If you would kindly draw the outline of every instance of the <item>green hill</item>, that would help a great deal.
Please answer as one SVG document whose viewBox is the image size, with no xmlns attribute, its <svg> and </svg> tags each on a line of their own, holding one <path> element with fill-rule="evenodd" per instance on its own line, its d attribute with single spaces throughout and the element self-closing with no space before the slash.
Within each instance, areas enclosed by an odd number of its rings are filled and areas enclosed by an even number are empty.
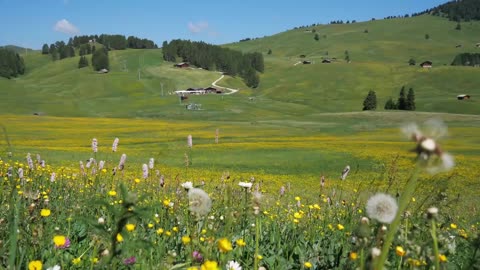
<svg viewBox="0 0 480 270">
<path fill-rule="evenodd" d="M 12 50 L 17 53 L 22 54 L 33 52 L 34 52 L 34 50 L 29 48 L 26 48 L 14 45 L 7 45 L 3 46 L 0 46 L 0 48 L 5 48 L 11 50 Z"/>
<path fill-rule="evenodd" d="M 180 104 L 177 96 L 168 94 L 178 89 L 208 86 L 219 77 L 219 73 L 196 69 L 174 69 L 171 62 L 163 62 L 161 49 L 143 50 L 115 50 L 110 52 L 111 71 L 107 74 L 97 74 L 90 68 L 77 69 L 79 56 L 53 62 L 48 57 L 37 52 L 24 55 L 26 66 L 26 75 L 10 80 L 0 78 L 0 113 L 29 114 L 37 113 L 58 116 L 152 117 L 164 117 L 174 119 L 201 119 L 239 121 L 258 121 L 278 119 L 293 120 L 314 120 L 318 114 L 336 112 L 359 112 L 362 108 L 362 103 L 369 90 L 376 90 L 379 111 L 383 110 L 384 103 L 391 97 L 396 100 L 402 85 L 415 90 L 417 111 L 469 114 L 480 114 L 480 83 L 479 68 L 450 66 L 451 62 L 458 53 L 479 52 L 480 21 L 464 22 L 460 31 L 455 29 L 457 23 L 441 17 L 423 15 L 418 17 L 372 21 L 350 24 L 332 24 L 292 30 L 256 40 L 224 45 L 230 48 L 247 52 L 258 51 L 265 54 L 265 73 L 261 74 L 260 87 L 254 90 L 248 89 L 240 78 L 227 77 L 218 84 L 242 90 L 236 94 L 227 96 L 215 95 L 191 96 L 185 103 L 202 103 L 202 110 L 193 112 L 185 110 L 185 105 Z M 433 69 L 422 69 L 418 64 L 426 60 L 433 61 Z M 469 94 L 473 99 L 459 102 L 455 97 L 460 94 Z M 312 65 L 294 64 L 304 60 L 313 61 Z M 408 62 L 412 57 L 416 62 L 416 66 L 409 66 Z M 322 59 L 332 59 L 332 64 L 322 64 Z M 347 50 L 351 63 L 345 61 Z M 319 41 L 314 40 L 315 34 L 319 35 Z M 270 48 L 273 54 L 266 54 Z"/>
</svg>

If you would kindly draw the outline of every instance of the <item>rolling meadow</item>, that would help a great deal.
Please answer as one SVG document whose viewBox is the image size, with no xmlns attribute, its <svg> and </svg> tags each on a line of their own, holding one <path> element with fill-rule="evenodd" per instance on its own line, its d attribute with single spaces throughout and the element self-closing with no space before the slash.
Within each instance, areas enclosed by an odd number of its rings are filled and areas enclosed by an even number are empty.
<svg viewBox="0 0 480 270">
<path fill-rule="evenodd" d="M 172 92 L 191 87 L 207 87 L 222 74 L 195 68 L 179 69 L 162 59 L 162 49 L 114 50 L 109 53 L 111 69 L 108 74 L 97 74 L 90 68 L 77 69 L 78 56 L 55 62 L 35 51 L 23 56 L 27 66 L 26 75 L 10 80 L 0 78 L 0 238 L 0 268 L 15 269 L 374 269 L 476 269 L 480 266 L 480 248 L 478 207 L 480 186 L 480 117 L 478 68 L 449 66 L 456 53 L 474 51 L 479 22 L 464 23 L 461 31 L 454 30 L 455 23 L 442 18 L 425 15 L 417 17 L 337 25 L 322 25 L 291 30 L 271 36 L 223 46 L 245 52 L 264 52 L 265 67 L 258 89 L 249 89 L 239 77 L 226 76 L 218 85 L 240 90 L 231 96 L 218 94 L 191 96 L 183 102 Z M 403 85 L 415 88 L 416 111 L 383 110 L 387 98 L 396 100 Z M 377 111 L 361 111 L 363 99 L 372 88 L 377 94 Z M 430 69 L 421 69 L 418 63 L 430 59 L 435 65 Z M 188 103 L 202 104 L 201 110 L 186 110 Z M 433 173 L 427 172 L 438 164 L 449 169 Z M 456 100 L 459 93 L 472 95 L 470 100 Z M 447 154 L 453 156 L 454 166 L 447 166 Z M 339 59 L 329 64 L 320 63 L 325 58 Z M 310 65 L 294 64 L 305 59 L 313 61 Z M 388 194 L 385 200 L 375 199 L 377 194 Z M 417 60 L 416 66 L 407 65 L 410 58 Z M 344 61 L 345 51 L 350 55 L 351 63 Z M 312 28 L 321 38 L 314 41 Z M 416 124 L 419 130 L 408 128 Z"/>
</svg>

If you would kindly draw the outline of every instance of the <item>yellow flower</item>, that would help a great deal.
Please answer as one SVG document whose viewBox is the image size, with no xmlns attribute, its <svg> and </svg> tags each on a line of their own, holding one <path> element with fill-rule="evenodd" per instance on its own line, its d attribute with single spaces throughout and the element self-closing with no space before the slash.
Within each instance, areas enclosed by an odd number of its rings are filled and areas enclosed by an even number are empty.
<svg viewBox="0 0 480 270">
<path fill-rule="evenodd" d="M 119 232 L 116 236 L 117 243 L 118 242 L 123 242 L 124 240 L 121 234 Z"/>
<path fill-rule="evenodd" d="M 457 229 L 457 225 L 453 223 L 451 223 L 450 226 L 452 229 Z"/>
<path fill-rule="evenodd" d="M 178 227 L 173 227 L 172 230 L 174 232 L 178 232 L 179 228 L 178 230 Z"/>
<path fill-rule="evenodd" d="M 299 223 L 299 220 L 298 219 L 294 219 L 293 222 L 295 223 Z"/>
<path fill-rule="evenodd" d="M 42 270 L 42 262 L 40 260 L 36 260 L 34 261 L 30 261 L 28 265 L 28 269 L 31 270 Z"/>
<path fill-rule="evenodd" d="M 236 244 L 239 246 L 244 247 L 242 246 L 246 246 L 246 244 L 244 240 L 242 239 L 238 239 L 237 241 L 236 239 Z"/>
<path fill-rule="evenodd" d="M 350 252 L 349 257 L 351 260 L 355 260 L 358 259 L 358 254 L 355 252 Z"/>
<path fill-rule="evenodd" d="M 170 231 L 166 231 L 165 234 L 167 236 L 171 236 L 172 233 Z"/>
<path fill-rule="evenodd" d="M 131 223 L 125 225 L 127 231 L 131 232 L 131 231 L 135 230 L 135 224 L 129 224 Z"/>
<path fill-rule="evenodd" d="M 198 270 L 198 268 L 194 266 L 187 268 L 187 270 Z"/>
<path fill-rule="evenodd" d="M 207 230 L 206 229 L 202 229 L 201 233 L 204 234 L 208 233 L 207 232 Z"/>
<path fill-rule="evenodd" d="M 108 195 L 111 196 L 116 196 L 117 195 L 116 191 L 112 190 L 108 192 Z"/>
<path fill-rule="evenodd" d="M 162 228 L 158 228 L 160 229 L 157 229 L 156 233 L 159 235 L 163 234 L 164 230 Z"/>
<path fill-rule="evenodd" d="M 191 238 L 190 237 L 185 235 L 185 236 L 182 237 L 182 241 L 184 245 L 186 245 L 190 243 L 191 242 Z"/>
<path fill-rule="evenodd" d="M 263 256 L 259 254 L 256 256 L 258 260 L 262 260 L 263 258 Z"/>
<path fill-rule="evenodd" d="M 74 258 L 72 261 L 73 264 L 75 265 L 80 263 L 81 262 L 81 258 L 79 256 L 78 258 Z"/>
<path fill-rule="evenodd" d="M 339 230 L 343 230 L 344 228 L 345 227 L 341 224 L 337 224 L 338 231 Z"/>
<path fill-rule="evenodd" d="M 99 259 L 96 257 L 95 257 L 91 259 L 91 262 L 95 264 L 98 263 Z"/>
<path fill-rule="evenodd" d="M 403 257 L 406 253 L 404 249 L 402 248 L 404 247 L 398 246 L 397 246 L 395 250 L 396 250 L 396 254 L 401 257 Z"/>
<path fill-rule="evenodd" d="M 220 270 L 219 266 L 218 268 L 218 263 L 215 261 L 210 261 L 208 260 L 203 263 L 205 264 L 202 264 L 201 269 L 202 270 Z"/>
<path fill-rule="evenodd" d="M 165 207 L 169 207 L 170 203 L 170 200 L 166 199 L 164 201 L 163 199 L 163 204 Z"/>
<path fill-rule="evenodd" d="M 42 209 L 40 213 L 40 214 L 42 217 L 46 217 L 50 216 L 51 212 L 49 209 Z"/>
<path fill-rule="evenodd" d="M 56 235 L 55 237 L 54 235 L 53 241 L 56 247 L 61 247 L 65 245 L 66 241 L 66 237 L 62 235 Z"/>
<path fill-rule="evenodd" d="M 297 212 L 295 212 L 294 215 L 295 219 L 301 219 L 303 216 L 301 213 Z"/>
<path fill-rule="evenodd" d="M 441 254 L 440 256 L 439 254 L 439 261 L 442 262 L 446 262 L 447 261 L 447 257 L 445 255 Z"/>
<path fill-rule="evenodd" d="M 305 268 L 311 268 L 313 265 L 309 262 L 305 262 L 304 264 Z"/>
<path fill-rule="evenodd" d="M 300 201 L 301 198 L 298 196 L 296 196 L 295 199 L 296 201 Z"/>
<path fill-rule="evenodd" d="M 136 184 L 140 183 L 141 180 L 139 178 L 135 178 L 134 181 Z"/>
<path fill-rule="evenodd" d="M 226 238 L 223 238 L 218 241 L 218 248 L 219 248 L 221 252 L 228 252 L 232 250 L 232 245 L 230 241 Z"/>
</svg>

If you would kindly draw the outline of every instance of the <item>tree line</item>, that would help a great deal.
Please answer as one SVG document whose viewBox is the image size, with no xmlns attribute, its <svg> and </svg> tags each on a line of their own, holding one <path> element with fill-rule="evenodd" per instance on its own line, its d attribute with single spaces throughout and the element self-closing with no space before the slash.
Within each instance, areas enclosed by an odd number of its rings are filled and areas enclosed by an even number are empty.
<svg viewBox="0 0 480 270">
<path fill-rule="evenodd" d="M 456 66 L 480 66 L 480 53 L 463 53 L 456 55 L 454 59 L 451 64 L 451 65 Z"/>
<path fill-rule="evenodd" d="M 9 79 L 12 77 L 16 77 L 25 73 L 25 66 L 23 58 L 17 53 L 12 50 L 0 47 L 0 77 L 4 77 Z"/>
<path fill-rule="evenodd" d="M 221 71 L 233 76 L 238 75 L 243 78 L 248 87 L 256 88 L 259 85 L 259 77 L 257 72 L 264 72 L 264 61 L 262 53 L 257 52 L 251 53 L 244 53 L 226 48 L 201 42 L 194 42 L 186 40 L 181 40 L 177 39 L 170 42 L 164 41 L 162 45 L 163 55 L 164 60 L 172 62 L 176 62 L 179 57 L 183 61 L 204 69 Z"/>
<path fill-rule="evenodd" d="M 415 99 L 415 94 L 413 88 L 409 88 L 408 94 L 405 93 L 405 86 L 403 86 L 400 91 L 398 100 L 396 102 L 391 98 L 385 103 L 384 108 L 386 110 L 409 110 L 413 111 L 416 110 Z M 370 90 L 363 102 L 363 110 L 376 110 L 377 106 L 376 91 Z"/>
<path fill-rule="evenodd" d="M 63 41 L 58 41 L 49 45 L 45 43 L 42 47 L 42 54 L 50 54 L 53 60 L 60 60 L 66 58 L 75 56 L 75 50 L 78 49 L 79 55 L 82 56 L 94 53 L 96 48 L 94 44 L 98 43 L 103 45 L 108 50 L 114 49 L 117 50 L 122 50 L 127 48 L 138 49 L 153 49 L 158 47 L 153 41 L 146 39 L 142 39 L 134 36 L 130 36 L 127 38 L 123 35 L 114 35 L 102 34 L 100 35 L 89 35 L 75 36 L 69 39 L 67 43 Z"/>
<path fill-rule="evenodd" d="M 480 0 L 464 0 L 460 1 L 451 1 L 447 3 L 438 6 L 432 9 L 430 12 L 433 15 L 446 17 L 450 20 L 455 21 L 459 21 L 463 20 L 465 21 L 476 20 L 480 20 Z"/>
</svg>

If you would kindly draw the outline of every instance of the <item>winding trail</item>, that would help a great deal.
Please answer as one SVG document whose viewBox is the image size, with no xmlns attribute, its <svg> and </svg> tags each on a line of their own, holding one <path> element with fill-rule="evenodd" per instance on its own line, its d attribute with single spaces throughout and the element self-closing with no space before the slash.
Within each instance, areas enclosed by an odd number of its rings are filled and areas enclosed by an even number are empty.
<svg viewBox="0 0 480 270">
<path fill-rule="evenodd" d="M 230 91 L 229 93 L 225 93 L 225 95 L 230 95 L 235 93 L 239 91 L 238 89 L 227 88 L 225 87 L 219 86 L 215 83 L 217 83 L 224 78 L 225 75 L 222 74 L 220 78 L 219 78 L 213 82 L 212 81 L 212 86 L 228 90 L 229 91 Z"/>
</svg>

